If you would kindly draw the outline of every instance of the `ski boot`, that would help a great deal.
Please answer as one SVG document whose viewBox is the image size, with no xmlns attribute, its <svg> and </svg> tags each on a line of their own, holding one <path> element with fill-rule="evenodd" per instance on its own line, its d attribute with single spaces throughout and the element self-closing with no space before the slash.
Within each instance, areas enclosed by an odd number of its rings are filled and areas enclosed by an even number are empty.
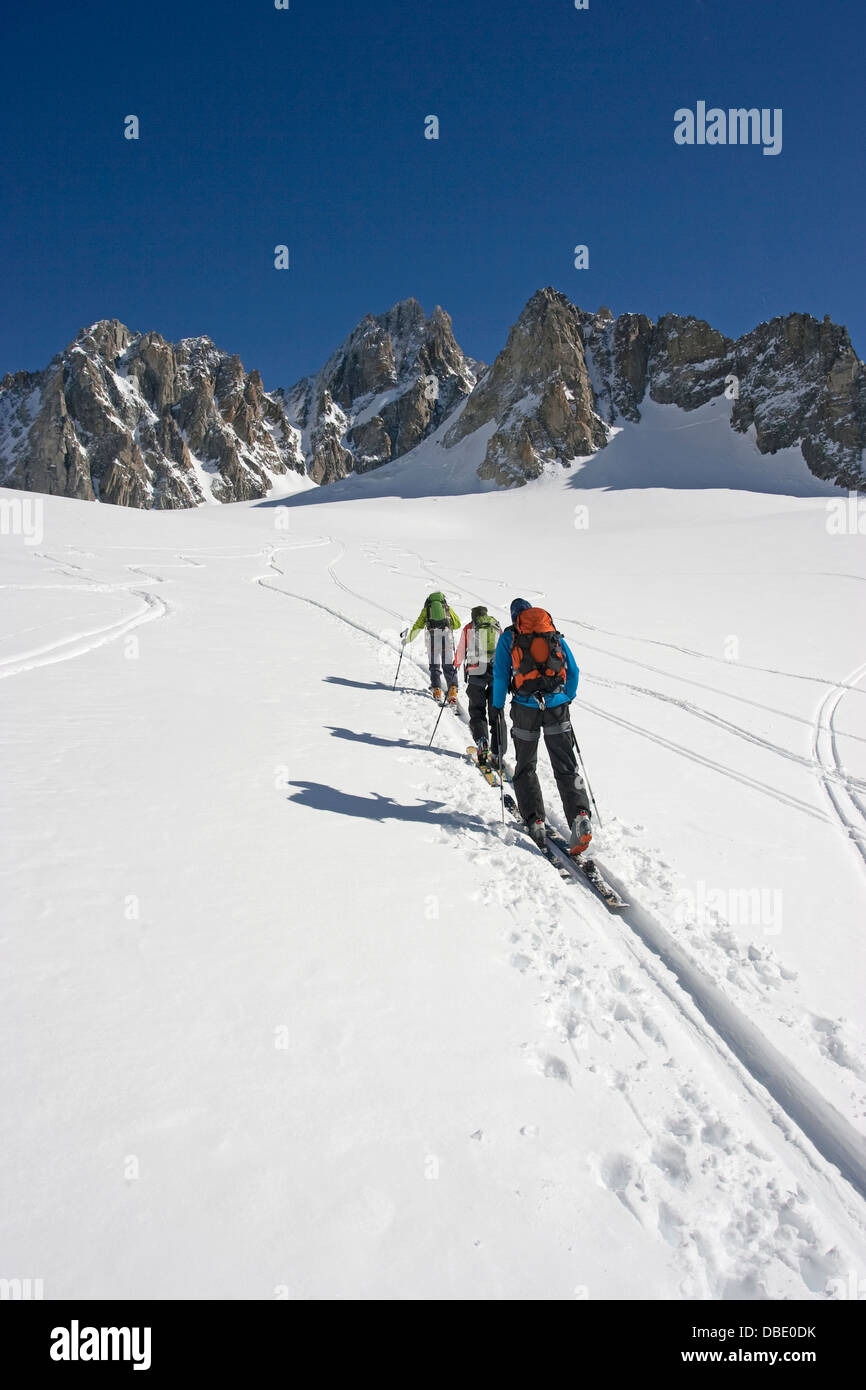
<svg viewBox="0 0 866 1390">
<path fill-rule="evenodd" d="M 438 703 L 442 703 L 443 693 L 441 687 L 437 686 L 431 686 L 431 692 L 432 696 Z"/>
<path fill-rule="evenodd" d="M 570 843 L 570 852 L 572 856 L 577 857 L 586 850 L 592 839 L 592 830 L 590 813 L 587 809 L 578 813 L 572 825 Z"/>
<path fill-rule="evenodd" d="M 484 737 L 478 740 L 476 749 L 477 755 L 477 761 L 482 768 L 486 768 L 494 765 L 490 755 L 488 743 Z"/>
<path fill-rule="evenodd" d="M 544 849 L 546 844 L 546 827 L 544 819 L 538 818 L 531 818 L 525 822 L 527 831 L 532 839 L 540 849 Z"/>
<path fill-rule="evenodd" d="M 453 705 L 456 704 L 458 696 L 458 689 L 457 685 L 451 685 L 448 689 L 447 697 L 449 705 Z"/>
</svg>

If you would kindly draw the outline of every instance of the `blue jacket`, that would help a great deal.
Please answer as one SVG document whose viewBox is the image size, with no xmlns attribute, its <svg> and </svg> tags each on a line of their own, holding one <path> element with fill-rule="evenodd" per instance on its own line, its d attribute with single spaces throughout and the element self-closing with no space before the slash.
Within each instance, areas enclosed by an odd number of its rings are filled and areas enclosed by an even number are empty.
<svg viewBox="0 0 866 1390">
<path fill-rule="evenodd" d="M 512 673 L 513 628 L 507 628 L 500 637 L 495 650 L 493 668 L 493 706 L 498 709 L 504 708 Z M 575 698 L 579 680 L 579 669 L 568 645 L 563 638 L 562 646 L 566 661 L 567 672 L 565 690 L 545 697 L 545 707 L 550 708 L 569 703 Z M 514 701 L 532 708 L 539 708 L 538 702 L 533 696 L 513 694 Z"/>
</svg>

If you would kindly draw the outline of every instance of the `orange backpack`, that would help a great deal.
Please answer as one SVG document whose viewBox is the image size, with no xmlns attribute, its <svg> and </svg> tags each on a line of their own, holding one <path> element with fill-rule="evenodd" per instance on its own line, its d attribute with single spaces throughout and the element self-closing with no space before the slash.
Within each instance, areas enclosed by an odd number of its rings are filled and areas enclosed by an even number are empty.
<svg viewBox="0 0 866 1390">
<path fill-rule="evenodd" d="M 550 614 L 541 608 L 529 608 L 519 614 L 513 626 L 512 663 L 512 685 L 515 693 L 526 696 L 544 696 L 559 692 L 564 688 L 567 674 L 566 659 L 562 644 L 562 636 L 555 628 Z"/>
</svg>

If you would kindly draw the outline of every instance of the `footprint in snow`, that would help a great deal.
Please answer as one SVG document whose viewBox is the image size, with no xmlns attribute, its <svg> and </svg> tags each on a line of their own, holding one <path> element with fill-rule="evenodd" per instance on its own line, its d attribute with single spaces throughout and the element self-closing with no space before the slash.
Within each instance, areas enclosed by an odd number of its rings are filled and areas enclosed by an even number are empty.
<svg viewBox="0 0 866 1390">
<path fill-rule="evenodd" d="M 678 1139 L 687 1144 L 694 1141 L 694 1131 L 692 1120 L 687 1116 L 678 1115 L 669 1117 L 664 1122 L 669 1132 Z"/>
<path fill-rule="evenodd" d="M 662 1033 L 651 1016 L 646 1012 L 642 1012 L 640 1020 L 643 1032 L 653 1041 L 662 1046 L 666 1046 L 665 1039 Z"/>
<path fill-rule="evenodd" d="M 558 1029 L 563 1039 L 571 1041 L 579 1040 L 577 1045 L 581 1045 L 582 1041 L 586 1036 L 586 1030 L 582 1016 L 564 1006 L 554 1017 L 554 1024 Z"/>
<path fill-rule="evenodd" d="M 543 1075 L 564 1082 L 571 1086 L 571 1080 L 569 1068 L 563 1060 L 551 1054 L 544 1059 Z"/>
<path fill-rule="evenodd" d="M 866 1079 L 866 1067 L 860 1062 L 844 1036 L 844 1023 L 812 1014 L 810 1019 L 815 1041 L 824 1056 L 841 1067 L 851 1071 L 861 1080 Z"/>
<path fill-rule="evenodd" d="M 605 1157 L 602 1163 L 600 1173 L 603 1185 L 622 1199 L 634 1175 L 634 1165 L 632 1160 L 626 1155 L 614 1153 Z"/>
<path fill-rule="evenodd" d="M 675 1249 L 683 1243 L 684 1237 L 683 1229 L 685 1224 L 679 1214 L 665 1202 L 661 1200 L 658 1210 L 658 1221 L 659 1231 L 665 1241 Z"/>
<path fill-rule="evenodd" d="M 528 1060 L 531 1065 L 544 1076 L 563 1082 L 570 1086 L 572 1084 L 569 1068 L 563 1060 L 553 1054 L 538 1050 L 534 1050 L 529 1053 Z"/>
<path fill-rule="evenodd" d="M 682 1188 L 686 1186 L 690 1178 L 690 1174 L 685 1152 L 674 1140 L 664 1139 L 657 1143 L 651 1155 L 652 1161 L 675 1186 Z"/>
<path fill-rule="evenodd" d="M 701 1138 L 702 1142 L 722 1149 L 726 1151 L 731 1151 L 734 1141 L 734 1136 L 728 1126 L 720 1119 L 706 1122 L 701 1131 Z"/>
</svg>

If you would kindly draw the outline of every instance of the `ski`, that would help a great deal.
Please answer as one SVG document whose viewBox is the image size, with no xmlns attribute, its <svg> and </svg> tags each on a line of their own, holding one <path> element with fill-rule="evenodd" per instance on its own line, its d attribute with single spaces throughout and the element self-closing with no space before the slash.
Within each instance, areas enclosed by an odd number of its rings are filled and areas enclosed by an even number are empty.
<svg viewBox="0 0 866 1390">
<path fill-rule="evenodd" d="M 481 773 L 490 786 L 498 789 L 500 785 L 500 779 L 504 780 L 507 785 L 510 780 L 506 771 L 503 776 L 501 769 L 493 765 L 482 765 L 478 760 L 478 749 L 474 746 L 469 746 L 466 750 L 467 756 L 473 764 Z"/>
<path fill-rule="evenodd" d="M 607 881 L 593 859 L 572 856 L 567 840 L 554 828 L 547 825 L 547 837 L 554 849 L 589 885 L 611 911 L 621 911 L 629 906 Z"/>
<path fill-rule="evenodd" d="M 539 854 L 546 858 L 553 868 L 564 881 L 572 882 L 576 876 L 568 868 L 561 864 L 550 845 L 546 843 L 541 847 L 529 833 L 527 826 L 520 816 L 516 803 L 510 795 L 506 795 L 503 800 L 506 807 L 513 816 L 519 829 L 523 831 Z"/>
<path fill-rule="evenodd" d="M 563 878 L 583 880 L 610 911 L 621 911 L 629 906 L 607 881 L 593 860 L 576 858 L 570 854 L 567 842 L 555 828 L 546 825 L 546 848 L 542 851 Z M 521 818 L 515 800 L 509 795 L 505 795 L 505 805 L 528 835 L 525 825 Z"/>
<path fill-rule="evenodd" d="M 478 761 L 478 752 L 476 746 L 469 746 L 466 750 L 466 754 L 469 759 L 485 779 L 490 786 L 498 789 L 500 785 L 500 781 L 494 769 L 490 767 L 483 765 Z"/>
<path fill-rule="evenodd" d="M 589 884 L 611 911 L 621 911 L 627 909 L 629 905 L 606 880 L 594 860 L 577 860 L 578 866 Z"/>
</svg>

